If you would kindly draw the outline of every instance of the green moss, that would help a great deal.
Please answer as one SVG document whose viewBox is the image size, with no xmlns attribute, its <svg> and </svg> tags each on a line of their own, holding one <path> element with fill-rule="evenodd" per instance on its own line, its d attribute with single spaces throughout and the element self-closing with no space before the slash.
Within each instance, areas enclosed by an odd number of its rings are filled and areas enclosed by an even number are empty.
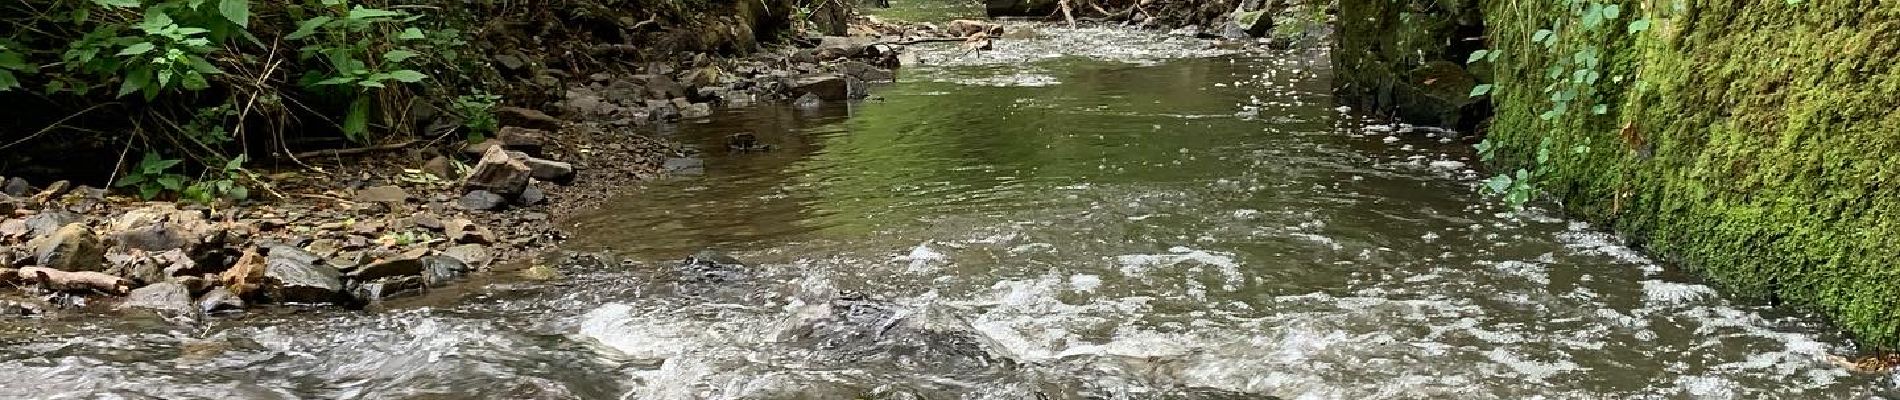
<svg viewBox="0 0 1900 400">
<path fill-rule="evenodd" d="M 1825 314 L 1869 344 L 1886 348 L 1900 343 L 1900 212 L 1900 159 L 1891 156 L 1900 145 L 1900 47 L 1890 34 L 1900 30 L 1900 5 L 1841 0 L 1812 0 L 1793 5 L 1778 1 L 1706 2 L 1620 2 L 1625 13 L 1598 31 L 1574 30 L 1576 17 L 1553 2 L 1489 0 L 1485 18 L 1491 45 L 1506 52 L 1494 66 L 1496 116 L 1489 134 L 1507 165 L 1526 165 L 1541 140 L 1548 137 L 1557 146 L 1540 186 L 1558 197 L 1573 214 L 1608 223 L 1640 240 L 1653 254 L 1686 265 L 1735 292 L 1749 296 L 1772 297 Z M 1539 116 L 1549 109 L 1547 68 L 1583 45 L 1600 47 L 1606 63 L 1597 93 L 1578 102 L 1607 104 L 1610 113 L 1593 116 L 1574 107 L 1568 115 L 1548 121 Z M 1531 40 L 1539 28 L 1558 30 L 1555 52 Z M 1638 18 L 1652 18 L 1649 31 L 1629 34 L 1624 25 Z M 1582 145 L 1588 152 L 1568 151 Z"/>
</svg>

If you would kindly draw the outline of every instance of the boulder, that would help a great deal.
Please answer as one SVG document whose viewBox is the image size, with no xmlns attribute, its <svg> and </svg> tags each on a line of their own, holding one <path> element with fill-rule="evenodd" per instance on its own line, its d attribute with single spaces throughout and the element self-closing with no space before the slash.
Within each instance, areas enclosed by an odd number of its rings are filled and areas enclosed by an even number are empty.
<svg viewBox="0 0 1900 400">
<path fill-rule="evenodd" d="M 810 95 L 822 100 L 836 101 L 853 99 L 854 92 L 850 80 L 845 77 L 829 74 L 811 74 L 799 78 L 793 81 L 792 87 L 794 93 L 800 96 Z"/>
<path fill-rule="evenodd" d="M 118 306 L 122 308 L 138 308 L 164 312 L 189 313 L 193 311 L 192 299 L 188 288 L 181 284 L 170 282 L 162 282 L 149 285 L 130 291 L 125 301 Z"/>
<path fill-rule="evenodd" d="M 841 63 L 841 71 L 848 76 L 852 77 L 865 82 L 891 82 L 895 81 L 895 75 L 892 71 L 874 66 L 867 63 L 855 61 Z"/>
<path fill-rule="evenodd" d="M 268 252 L 264 274 L 265 286 L 270 298 L 280 302 L 319 303 L 337 302 L 344 287 L 340 272 L 335 268 L 322 263 L 321 258 L 315 255 L 293 247 L 274 247 Z"/>
<path fill-rule="evenodd" d="M 28 217 L 23 221 L 27 229 L 27 234 L 31 237 L 37 237 L 50 235 L 55 231 L 69 224 L 82 221 L 81 215 L 63 211 L 53 211 L 40 213 Z"/>
<path fill-rule="evenodd" d="M 4 185 L 0 185 L 0 192 L 11 197 L 25 197 L 31 192 L 33 188 L 29 182 L 24 179 L 17 177 L 7 178 Z"/>
<path fill-rule="evenodd" d="M 532 172 L 527 165 L 498 146 L 487 149 L 480 160 L 463 181 L 463 187 L 467 190 L 484 190 L 505 196 L 518 195 L 527 185 Z"/>
<path fill-rule="evenodd" d="M 982 21 L 970 20 L 954 20 L 945 24 L 943 28 L 944 32 L 957 37 L 965 37 L 973 35 L 982 34 L 992 37 L 1001 37 L 1005 32 L 1001 25 L 991 23 Z"/>
<path fill-rule="evenodd" d="M 423 273 L 423 263 L 416 258 L 398 256 L 390 259 L 376 261 L 352 271 L 347 276 L 350 280 L 363 281 L 371 281 L 387 277 L 400 276 L 414 276 Z"/>
<path fill-rule="evenodd" d="M 523 205 L 536 205 L 541 204 L 547 201 L 547 195 L 545 191 L 532 183 L 529 187 L 525 188 L 521 195 L 516 198 L 517 203 Z"/>
<path fill-rule="evenodd" d="M 571 164 L 564 162 L 531 157 L 524 157 L 522 161 L 529 167 L 531 177 L 538 180 L 557 182 L 566 182 L 571 181 L 575 174 L 574 168 Z"/>
<path fill-rule="evenodd" d="M 218 241 L 221 230 L 216 224 L 206 218 L 204 212 L 193 210 L 179 210 L 169 204 L 160 204 L 127 211 L 109 222 L 103 232 L 112 248 L 124 250 L 140 250 L 154 252 L 182 249 L 195 252 L 203 246 Z"/>
<path fill-rule="evenodd" d="M 352 284 L 348 295 L 358 300 L 365 302 L 373 302 L 398 297 L 416 294 L 424 287 L 421 276 L 398 276 L 384 278 L 372 281 L 362 282 Z"/>
<path fill-rule="evenodd" d="M 519 127 L 547 131 L 557 131 L 561 129 L 562 121 L 538 110 L 516 107 L 499 107 L 494 110 L 501 126 L 508 127 Z"/>
<path fill-rule="evenodd" d="M 82 223 L 72 223 L 59 228 L 50 235 L 34 239 L 28 246 L 33 248 L 36 265 L 65 271 L 100 271 L 106 269 L 105 258 L 105 248 L 98 237 Z"/>
</svg>

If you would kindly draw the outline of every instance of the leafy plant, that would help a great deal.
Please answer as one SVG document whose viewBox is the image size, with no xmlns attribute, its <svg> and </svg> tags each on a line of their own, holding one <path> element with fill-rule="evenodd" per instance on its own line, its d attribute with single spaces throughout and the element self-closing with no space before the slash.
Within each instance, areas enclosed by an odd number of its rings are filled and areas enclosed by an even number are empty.
<svg viewBox="0 0 1900 400">
<path fill-rule="evenodd" d="M 301 84 L 314 88 L 334 88 L 348 94 L 350 102 L 341 128 L 346 136 L 357 142 L 368 142 L 368 124 L 373 98 L 377 91 L 389 88 L 391 83 L 419 83 L 429 76 L 410 67 L 421 53 L 407 45 L 429 38 L 421 28 L 401 26 L 422 18 L 402 11 L 349 5 L 344 0 L 321 0 L 320 14 L 302 20 L 295 31 L 285 36 L 288 40 L 304 42 L 299 52 L 302 59 L 319 63 L 324 66 L 303 76 Z"/>
<path fill-rule="evenodd" d="M 499 129 L 499 119 L 493 111 L 502 98 L 497 95 L 479 94 L 457 96 L 451 104 L 451 110 L 462 118 L 464 126 L 467 130 L 466 137 L 469 142 L 479 142 Z"/>
<path fill-rule="evenodd" d="M 213 171 L 218 179 L 201 179 L 181 191 L 181 198 L 202 203 L 211 203 L 219 199 L 242 200 L 249 198 L 249 189 L 241 183 L 248 173 L 241 165 L 247 160 L 242 154 L 225 162 L 221 170 Z"/>
<path fill-rule="evenodd" d="M 126 176 L 114 183 L 115 187 L 133 187 L 142 199 L 151 200 L 166 191 L 176 191 L 183 190 L 185 177 L 168 171 L 180 164 L 183 160 L 175 159 L 166 159 L 156 152 L 147 151 L 140 163 L 128 172 Z"/>
</svg>

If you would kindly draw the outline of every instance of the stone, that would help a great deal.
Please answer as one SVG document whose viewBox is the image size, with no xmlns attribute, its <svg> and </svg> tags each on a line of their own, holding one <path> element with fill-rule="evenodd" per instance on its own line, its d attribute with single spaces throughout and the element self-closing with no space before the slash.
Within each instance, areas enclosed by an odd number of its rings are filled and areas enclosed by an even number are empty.
<svg viewBox="0 0 1900 400">
<path fill-rule="evenodd" d="M 355 201 L 362 202 L 393 204 L 397 204 L 404 203 L 411 199 L 411 195 L 407 191 L 400 187 L 391 185 L 383 185 L 381 186 L 372 186 L 363 188 L 356 191 L 353 197 Z"/>
<path fill-rule="evenodd" d="M 358 300 L 366 302 L 373 302 L 398 297 L 416 294 L 424 287 L 421 277 L 415 276 L 400 276 L 384 278 L 372 281 L 356 283 L 350 289 L 350 296 Z"/>
<path fill-rule="evenodd" d="M 484 190 L 474 190 L 464 195 L 456 201 L 457 207 L 467 210 L 480 211 L 486 211 L 498 209 L 508 202 L 506 198 L 498 194 Z"/>
<path fill-rule="evenodd" d="M 662 163 L 662 169 L 668 173 L 683 175 L 694 175 L 703 174 L 705 170 L 705 163 L 703 159 L 692 157 L 668 157 Z"/>
<path fill-rule="evenodd" d="M 27 217 L 24 222 L 28 230 L 27 234 L 34 237 L 46 236 L 69 224 L 83 220 L 79 215 L 73 213 L 61 211 L 53 211 L 51 212 L 44 212 Z"/>
<path fill-rule="evenodd" d="M 866 82 L 892 82 L 896 79 L 895 75 L 892 71 L 877 67 L 864 62 L 850 61 L 842 64 L 840 70 L 848 76 L 853 77 Z"/>
<path fill-rule="evenodd" d="M 819 108 L 823 106 L 823 100 L 816 95 L 810 93 L 806 93 L 795 100 L 793 104 L 795 108 L 807 110 L 811 110 Z"/>
<path fill-rule="evenodd" d="M 532 157 L 523 157 L 522 162 L 530 168 L 530 176 L 535 179 L 554 182 L 570 182 L 575 175 L 575 169 L 570 163 Z"/>
<path fill-rule="evenodd" d="M 245 306 L 245 302 L 236 294 L 225 288 L 213 288 L 198 299 L 198 310 L 207 314 L 227 311 L 242 310 Z"/>
<path fill-rule="evenodd" d="M 500 139 L 490 138 L 481 142 L 465 145 L 462 149 L 462 153 L 470 156 L 479 157 L 485 155 L 490 148 L 506 147 Z"/>
<path fill-rule="evenodd" d="M 505 196 L 512 196 L 520 193 L 527 185 L 532 172 L 527 165 L 500 147 L 490 147 L 484 154 L 479 162 L 463 180 L 463 187 L 467 190 L 484 190 Z"/>
<path fill-rule="evenodd" d="M 546 265 L 537 264 L 521 270 L 518 274 L 522 279 L 538 281 L 544 281 L 557 280 L 564 277 L 558 270 Z"/>
<path fill-rule="evenodd" d="M 490 230 L 466 219 L 453 219 L 445 223 L 445 236 L 453 243 L 471 243 L 482 244 L 493 243 L 496 237 Z"/>
<path fill-rule="evenodd" d="M 494 259 L 492 255 L 485 246 L 477 244 L 464 244 L 451 247 L 442 252 L 442 256 L 453 258 L 460 261 L 466 265 L 479 268 L 484 267 L 491 263 Z"/>
<path fill-rule="evenodd" d="M 341 293 L 344 289 L 341 273 L 335 268 L 322 263 L 321 258 L 315 255 L 293 247 L 281 246 L 271 248 L 266 259 L 266 266 L 263 275 L 266 290 L 270 298 L 279 302 L 314 303 L 331 303 L 339 301 Z"/>
<path fill-rule="evenodd" d="M 943 26 L 943 30 L 947 33 L 959 37 L 965 37 L 978 34 L 984 34 L 990 36 L 1002 36 L 1004 32 L 1001 25 L 975 20 L 962 19 L 950 21 Z"/>
<path fill-rule="evenodd" d="M 421 276 L 423 284 L 428 287 L 442 287 L 459 279 L 471 270 L 468 265 L 456 258 L 443 256 L 429 256 L 419 260 L 423 265 L 423 270 Z"/>
<path fill-rule="evenodd" d="M 182 284 L 170 282 L 162 282 L 149 285 L 130 291 L 125 301 L 120 304 L 119 308 L 138 308 L 164 312 L 189 313 L 193 311 L 192 299 L 188 288 Z"/>
<path fill-rule="evenodd" d="M 547 142 L 549 134 L 543 130 L 512 126 L 501 128 L 497 133 L 495 139 L 500 141 L 505 148 L 512 150 L 518 150 L 533 154 L 539 154 Z"/>
<path fill-rule="evenodd" d="M 712 113 L 711 105 L 707 103 L 691 103 L 680 108 L 680 113 L 682 118 L 697 118 L 710 116 Z"/>
<path fill-rule="evenodd" d="M 444 156 L 435 156 L 423 164 L 421 171 L 440 179 L 456 179 L 457 177 L 453 165 L 450 159 Z"/>
<path fill-rule="evenodd" d="M 844 77 L 828 74 L 811 74 L 795 79 L 792 84 L 793 92 L 802 97 L 807 95 L 811 95 L 823 100 L 835 101 L 852 99 L 851 83 Z"/>
<path fill-rule="evenodd" d="M 682 97 L 686 94 L 683 88 L 679 84 L 669 77 L 664 75 L 645 75 L 645 82 L 644 97 L 651 99 L 669 99 Z"/>
<path fill-rule="evenodd" d="M 522 57 L 514 54 L 498 54 L 493 57 L 494 61 L 506 70 L 519 70 L 525 67 L 528 63 Z"/>
<path fill-rule="evenodd" d="M 494 111 L 501 126 L 506 127 L 517 127 L 545 131 L 559 131 L 562 126 L 562 121 L 543 112 L 538 110 L 516 107 L 498 107 Z"/>
<path fill-rule="evenodd" d="M 521 195 L 516 198 L 516 202 L 522 205 L 537 205 L 547 202 L 547 195 L 544 190 L 535 185 L 531 185 L 523 191 Z"/>
<path fill-rule="evenodd" d="M 415 227 L 439 231 L 444 228 L 444 224 L 435 214 L 423 213 L 412 217 L 411 221 Z"/>
<path fill-rule="evenodd" d="M 1226 28 L 1224 28 L 1223 35 L 1232 38 L 1257 37 L 1264 37 L 1270 32 L 1273 26 L 1273 18 L 1265 11 L 1239 11 L 1231 14 Z"/>
<path fill-rule="evenodd" d="M 17 177 L 7 178 L 4 185 L 0 185 L 0 192 L 12 197 L 24 197 L 34 189 L 29 182 L 24 179 Z"/>
<path fill-rule="evenodd" d="M 113 249 L 132 249 L 156 252 L 177 249 L 186 249 L 195 252 L 204 245 L 216 243 L 223 233 L 221 228 L 207 219 L 203 212 L 195 210 L 179 210 L 167 203 L 127 211 L 108 223 L 102 232 Z"/>
<path fill-rule="evenodd" d="M 29 247 L 33 248 L 36 265 L 64 271 L 101 271 L 105 269 L 105 248 L 98 237 L 82 223 L 72 223 L 59 228 L 50 235 L 37 238 L 29 243 Z"/>
<path fill-rule="evenodd" d="M 380 260 L 358 268 L 347 275 L 349 279 L 359 281 L 371 281 L 386 277 L 399 276 L 412 276 L 421 274 L 423 270 L 423 263 L 418 259 L 405 256 L 398 256 L 390 259 Z"/>
</svg>

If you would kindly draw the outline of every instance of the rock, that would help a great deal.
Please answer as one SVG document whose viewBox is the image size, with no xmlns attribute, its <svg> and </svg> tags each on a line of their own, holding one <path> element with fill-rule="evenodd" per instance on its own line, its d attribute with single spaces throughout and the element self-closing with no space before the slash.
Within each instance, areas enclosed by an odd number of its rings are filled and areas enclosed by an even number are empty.
<svg viewBox="0 0 1900 400">
<path fill-rule="evenodd" d="M 519 127 L 536 130 L 549 131 L 559 131 L 562 126 L 562 121 L 538 110 L 516 107 L 499 107 L 494 110 L 501 126 L 508 127 Z"/>
<path fill-rule="evenodd" d="M 167 281 L 170 275 L 166 271 L 171 260 L 161 260 L 141 250 L 134 250 L 128 253 L 106 255 L 106 260 L 109 266 L 104 272 L 112 275 L 128 279 L 140 284 L 152 284 Z M 183 262 L 191 263 L 187 257 Z M 185 266 L 180 269 L 190 268 Z M 181 254 L 178 258 L 184 258 Z"/>
<path fill-rule="evenodd" d="M 493 56 L 493 60 L 505 70 L 519 70 L 525 67 L 527 63 L 523 58 L 514 54 L 498 54 Z"/>
<path fill-rule="evenodd" d="M 462 153 L 470 156 L 479 157 L 485 155 L 490 148 L 501 148 L 505 147 L 504 142 L 494 138 L 490 138 L 481 142 L 466 145 L 462 149 Z"/>
<path fill-rule="evenodd" d="M 705 284 L 715 284 L 735 282 L 746 279 L 749 275 L 746 265 L 740 261 L 725 254 L 709 250 L 703 250 L 681 261 L 674 269 L 675 280 L 682 283 Z"/>
<path fill-rule="evenodd" d="M 895 74 L 891 71 L 873 66 L 864 62 L 850 61 L 842 64 L 840 68 L 842 72 L 848 76 L 853 77 L 866 82 L 891 82 L 895 81 Z"/>
<path fill-rule="evenodd" d="M 543 130 L 511 126 L 502 128 L 497 133 L 495 139 L 500 141 L 505 148 L 513 150 L 518 150 L 533 154 L 539 154 L 547 142 L 548 133 Z"/>
<path fill-rule="evenodd" d="M 684 175 L 694 175 L 703 174 L 705 170 L 705 165 L 704 160 L 692 157 L 671 157 L 664 160 L 662 164 L 663 170 L 668 173 Z"/>
<path fill-rule="evenodd" d="M 105 249 L 99 238 L 82 223 L 72 223 L 60 228 L 50 235 L 34 239 L 28 246 L 33 248 L 36 265 L 64 271 L 101 271 L 106 269 L 104 254 Z"/>
<path fill-rule="evenodd" d="M 793 104 L 795 108 L 809 110 L 816 109 L 822 106 L 823 100 L 814 94 L 806 93 L 795 100 Z"/>
<path fill-rule="evenodd" d="M 541 204 L 547 201 L 547 196 L 545 191 L 534 185 L 529 185 L 516 200 L 520 205 L 536 205 Z"/>
<path fill-rule="evenodd" d="M 493 261 L 493 257 L 486 247 L 478 244 L 466 244 L 450 247 L 442 252 L 442 256 L 449 257 L 460 261 L 466 265 L 478 268 L 484 267 Z"/>
<path fill-rule="evenodd" d="M 539 281 L 546 281 L 562 279 L 563 275 L 557 270 L 549 266 L 537 264 L 520 271 L 519 276 L 524 279 Z"/>
<path fill-rule="evenodd" d="M 71 189 L 72 185 L 69 181 L 61 180 L 50 184 L 32 197 L 32 202 L 42 204 L 46 204 L 61 197 Z"/>
<path fill-rule="evenodd" d="M 827 61 L 847 57 L 854 57 L 864 53 L 867 47 L 874 45 L 877 41 L 876 37 L 840 36 L 826 36 L 821 38 L 813 53 L 817 61 Z"/>
<path fill-rule="evenodd" d="M 392 259 L 380 260 L 356 269 L 346 276 L 350 279 L 358 281 L 371 281 L 387 277 L 398 276 L 411 276 L 420 275 L 423 271 L 423 264 L 419 259 L 403 256 L 399 256 Z"/>
<path fill-rule="evenodd" d="M 571 181 L 575 174 L 574 167 L 569 163 L 525 156 L 522 161 L 529 167 L 531 177 L 538 180 L 557 182 L 566 182 Z"/>
<path fill-rule="evenodd" d="M 441 287 L 453 282 L 472 270 L 469 266 L 457 258 L 442 256 L 430 256 L 422 258 L 423 270 L 421 276 L 423 284 L 428 287 Z"/>
<path fill-rule="evenodd" d="M 471 243 L 482 244 L 493 243 L 496 238 L 495 234 L 486 228 L 478 225 L 467 219 L 455 219 L 445 222 L 445 236 L 453 243 Z"/>
<path fill-rule="evenodd" d="M 679 84 L 669 77 L 664 75 L 643 75 L 645 78 L 645 84 L 644 97 L 651 99 L 669 99 L 682 97 L 686 94 L 683 88 Z"/>
<path fill-rule="evenodd" d="M 954 20 L 947 23 L 943 26 L 943 30 L 948 34 L 959 37 L 965 37 L 978 34 L 983 34 L 988 36 L 997 37 L 1002 36 L 1004 32 L 1003 28 L 999 25 L 981 21 L 971 20 Z"/>
<path fill-rule="evenodd" d="M 25 197 L 33 189 L 29 182 L 19 177 L 7 178 L 4 185 L 0 185 L 0 192 L 12 197 Z"/>
<path fill-rule="evenodd" d="M 320 257 L 293 247 L 281 246 L 271 248 L 267 256 L 264 274 L 265 287 L 271 299 L 279 302 L 328 303 L 340 300 L 340 295 L 344 288 L 340 271 L 328 265 L 322 264 Z"/>
<path fill-rule="evenodd" d="M 404 203 L 411 199 L 410 194 L 400 187 L 389 185 L 373 186 L 363 188 L 356 191 L 353 197 L 355 201 L 362 202 L 394 204 L 399 204 Z"/>
<path fill-rule="evenodd" d="M 77 214 L 61 211 L 53 211 L 51 212 L 44 212 L 27 217 L 24 221 L 30 236 L 37 237 L 50 235 L 57 230 L 71 223 L 79 222 L 83 219 Z"/>
<path fill-rule="evenodd" d="M 139 308 L 165 312 L 188 313 L 193 311 L 192 299 L 188 288 L 181 284 L 169 282 L 162 282 L 149 285 L 130 291 L 125 301 L 120 304 L 120 308 Z"/>
<path fill-rule="evenodd" d="M 682 118 L 679 108 L 670 101 L 660 100 L 648 100 L 647 104 L 649 111 L 648 117 L 653 121 L 675 121 Z"/>
<path fill-rule="evenodd" d="M 198 299 L 198 305 L 199 311 L 207 314 L 226 311 L 241 310 L 245 307 L 245 302 L 238 296 L 229 290 L 224 288 L 214 288 Z"/>
<path fill-rule="evenodd" d="M 1273 25 L 1272 18 L 1266 11 L 1240 11 L 1232 14 L 1222 35 L 1231 38 L 1256 37 L 1264 37 L 1270 32 Z"/>
<path fill-rule="evenodd" d="M 494 210 L 499 208 L 507 202 L 507 199 L 498 194 L 484 190 L 474 190 L 464 195 L 457 200 L 457 207 L 467 210 L 482 211 Z"/>
<path fill-rule="evenodd" d="M 240 296 L 248 295 L 259 288 L 263 282 L 264 271 L 267 267 L 266 257 L 255 248 L 247 248 L 232 266 L 219 274 L 219 278 L 231 291 Z"/>
<path fill-rule="evenodd" d="M 484 190 L 505 196 L 518 195 L 527 185 L 532 172 L 529 167 L 520 160 L 512 156 L 500 147 L 490 147 L 463 181 L 463 187 L 467 190 Z"/>
<path fill-rule="evenodd" d="M 372 302 L 419 293 L 424 286 L 420 276 L 400 276 L 379 279 L 374 281 L 362 282 L 353 284 L 350 290 L 350 296 L 361 301 Z"/>
<path fill-rule="evenodd" d="M 444 229 L 444 224 L 438 217 L 433 214 L 425 213 L 414 216 L 411 220 L 416 227 L 439 231 Z"/>
<path fill-rule="evenodd" d="M 194 210 L 179 210 L 167 203 L 127 211 L 107 224 L 104 234 L 114 249 L 132 249 L 156 252 L 177 249 L 184 249 L 196 253 L 203 245 L 212 244 L 221 236 L 222 230 L 215 224 L 207 220 L 203 212 Z"/>
<path fill-rule="evenodd" d="M 793 92 L 801 96 L 811 95 L 823 100 L 836 101 L 853 99 L 851 83 L 844 77 L 828 74 L 813 74 L 798 78 L 792 83 Z"/>
<path fill-rule="evenodd" d="M 687 105 L 679 108 L 680 112 L 682 118 L 697 118 L 710 116 L 712 113 L 710 104 L 704 103 L 691 103 Z"/>
<path fill-rule="evenodd" d="M 4 221 L 0 221 L 0 239 L 15 240 L 27 237 L 30 230 L 23 219 L 8 219 Z"/>
<path fill-rule="evenodd" d="M 423 172 L 441 179 L 456 179 L 457 177 L 453 165 L 450 159 L 444 156 L 436 156 L 424 163 L 421 169 Z"/>
</svg>

